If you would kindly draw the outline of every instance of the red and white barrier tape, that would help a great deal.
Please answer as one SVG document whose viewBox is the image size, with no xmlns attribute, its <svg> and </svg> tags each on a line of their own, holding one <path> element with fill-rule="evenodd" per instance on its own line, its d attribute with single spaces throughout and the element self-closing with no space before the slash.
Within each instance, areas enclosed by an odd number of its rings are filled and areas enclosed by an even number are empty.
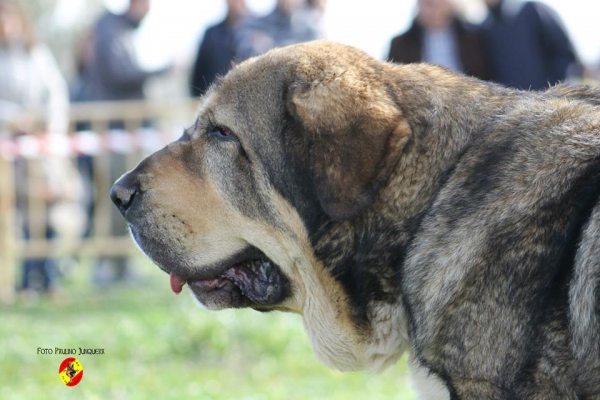
<svg viewBox="0 0 600 400">
<path fill-rule="evenodd" d="M 48 156 L 71 156 L 85 155 L 92 156 L 103 153 L 120 153 L 125 154 L 140 150 L 147 154 L 160 149 L 181 135 L 181 130 L 166 132 L 148 128 L 144 128 L 133 132 L 121 130 L 110 130 L 103 134 L 99 134 L 91 131 L 82 131 L 67 135 L 21 135 L 17 136 L 7 135 L 0 135 L 0 156 L 9 159 L 20 158 L 38 158 Z"/>
</svg>

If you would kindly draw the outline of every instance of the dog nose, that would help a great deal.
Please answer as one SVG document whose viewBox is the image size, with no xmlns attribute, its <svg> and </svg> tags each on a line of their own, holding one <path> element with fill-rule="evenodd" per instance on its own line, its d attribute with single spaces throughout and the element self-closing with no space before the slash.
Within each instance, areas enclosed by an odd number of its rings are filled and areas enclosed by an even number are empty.
<svg viewBox="0 0 600 400">
<path fill-rule="evenodd" d="M 110 196 L 113 202 L 117 207 L 122 214 L 125 215 L 125 213 L 131 206 L 138 191 L 137 185 L 132 179 L 129 173 L 121 177 L 112 187 L 110 192 Z"/>
</svg>

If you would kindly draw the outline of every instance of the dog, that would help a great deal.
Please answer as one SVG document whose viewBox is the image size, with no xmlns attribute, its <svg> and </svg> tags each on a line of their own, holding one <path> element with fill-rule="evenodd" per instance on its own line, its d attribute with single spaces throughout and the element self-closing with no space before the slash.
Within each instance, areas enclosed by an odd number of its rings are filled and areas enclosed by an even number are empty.
<svg viewBox="0 0 600 400">
<path fill-rule="evenodd" d="M 74 363 L 69 363 L 67 366 L 67 371 L 66 373 L 68 377 L 72 380 L 78 371 L 75 367 Z"/>
<path fill-rule="evenodd" d="M 186 283 L 199 303 L 210 310 L 247 307 L 262 311 L 278 310 L 300 314 L 317 358 L 332 369 L 381 371 L 397 361 L 408 350 L 415 387 L 425 399 L 599 399 L 600 395 L 600 90 L 559 85 L 541 93 L 512 90 L 425 64 L 399 65 L 377 61 L 356 48 L 330 42 L 318 41 L 274 50 L 241 63 L 211 87 L 200 103 L 197 120 L 178 140 L 149 157 L 115 183 L 110 195 L 128 222 L 133 239 L 147 256 L 170 276 L 171 289 L 178 294 Z"/>
</svg>

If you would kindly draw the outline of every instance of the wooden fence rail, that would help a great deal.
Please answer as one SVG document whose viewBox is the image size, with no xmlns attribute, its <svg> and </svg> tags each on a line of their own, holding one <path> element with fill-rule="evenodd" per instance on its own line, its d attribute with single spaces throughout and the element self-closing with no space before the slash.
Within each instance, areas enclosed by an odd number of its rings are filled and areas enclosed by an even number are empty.
<svg viewBox="0 0 600 400">
<path fill-rule="evenodd" d="M 18 267 L 24 258 L 50 258 L 62 256 L 125 256 L 134 251 L 134 247 L 125 230 L 114 230 L 115 224 L 123 223 L 110 201 L 109 192 L 112 183 L 122 174 L 133 167 L 144 157 L 180 135 L 184 127 L 192 124 L 197 105 L 196 100 L 165 103 L 137 102 L 87 103 L 73 105 L 70 111 L 70 135 L 49 135 L 37 132 L 17 137 L 11 133 L 10 126 L 0 130 L 0 303 L 14 303 L 19 272 Z M 84 237 L 47 237 L 48 209 L 44 193 L 42 169 L 39 164 L 51 157 L 69 157 L 74 161 L 83 155 L 91 162 L 93 174 L 92 183 L 86 186 L 93 196 L 93 211 L 91 215 L 91 231 Z M 18 164 L 26 166 L 26 177 L 23 181 L 15 178 Z M 17 206 L 18 193 L 25 193 L 26 201 L 25 212 Z M 42 113 L 29 113 L 29 118 L 33 119 Z M 29 237 L 25 238 L 24 231 Z"/>
</svg>

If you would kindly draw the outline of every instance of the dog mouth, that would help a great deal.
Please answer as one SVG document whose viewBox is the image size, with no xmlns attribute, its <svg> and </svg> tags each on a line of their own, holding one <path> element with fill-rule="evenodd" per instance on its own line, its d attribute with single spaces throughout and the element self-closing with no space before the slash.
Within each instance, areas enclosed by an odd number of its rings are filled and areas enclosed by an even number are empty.
<svg viewBox="0 0 600 400">
<path fill-rule="evenodd" d="M 261 252 L 254 250 L 254 254 L 259 253 L 258 256 L 246 258 L 231 264 L 226 264 L 219 268 L 220 272 L 206 276 L 206 272 L 201 276 L 182 276 L 170 271 L 170 282 L 171 290 L 176 294 L 180 294 L 186 284 L 200 302 L 212 308 L 267 306 L 273 305 L 282 301 L 288 291 L 289 285 L 288 280 L 276 264 L 269 259 Z"/>
</svg>

